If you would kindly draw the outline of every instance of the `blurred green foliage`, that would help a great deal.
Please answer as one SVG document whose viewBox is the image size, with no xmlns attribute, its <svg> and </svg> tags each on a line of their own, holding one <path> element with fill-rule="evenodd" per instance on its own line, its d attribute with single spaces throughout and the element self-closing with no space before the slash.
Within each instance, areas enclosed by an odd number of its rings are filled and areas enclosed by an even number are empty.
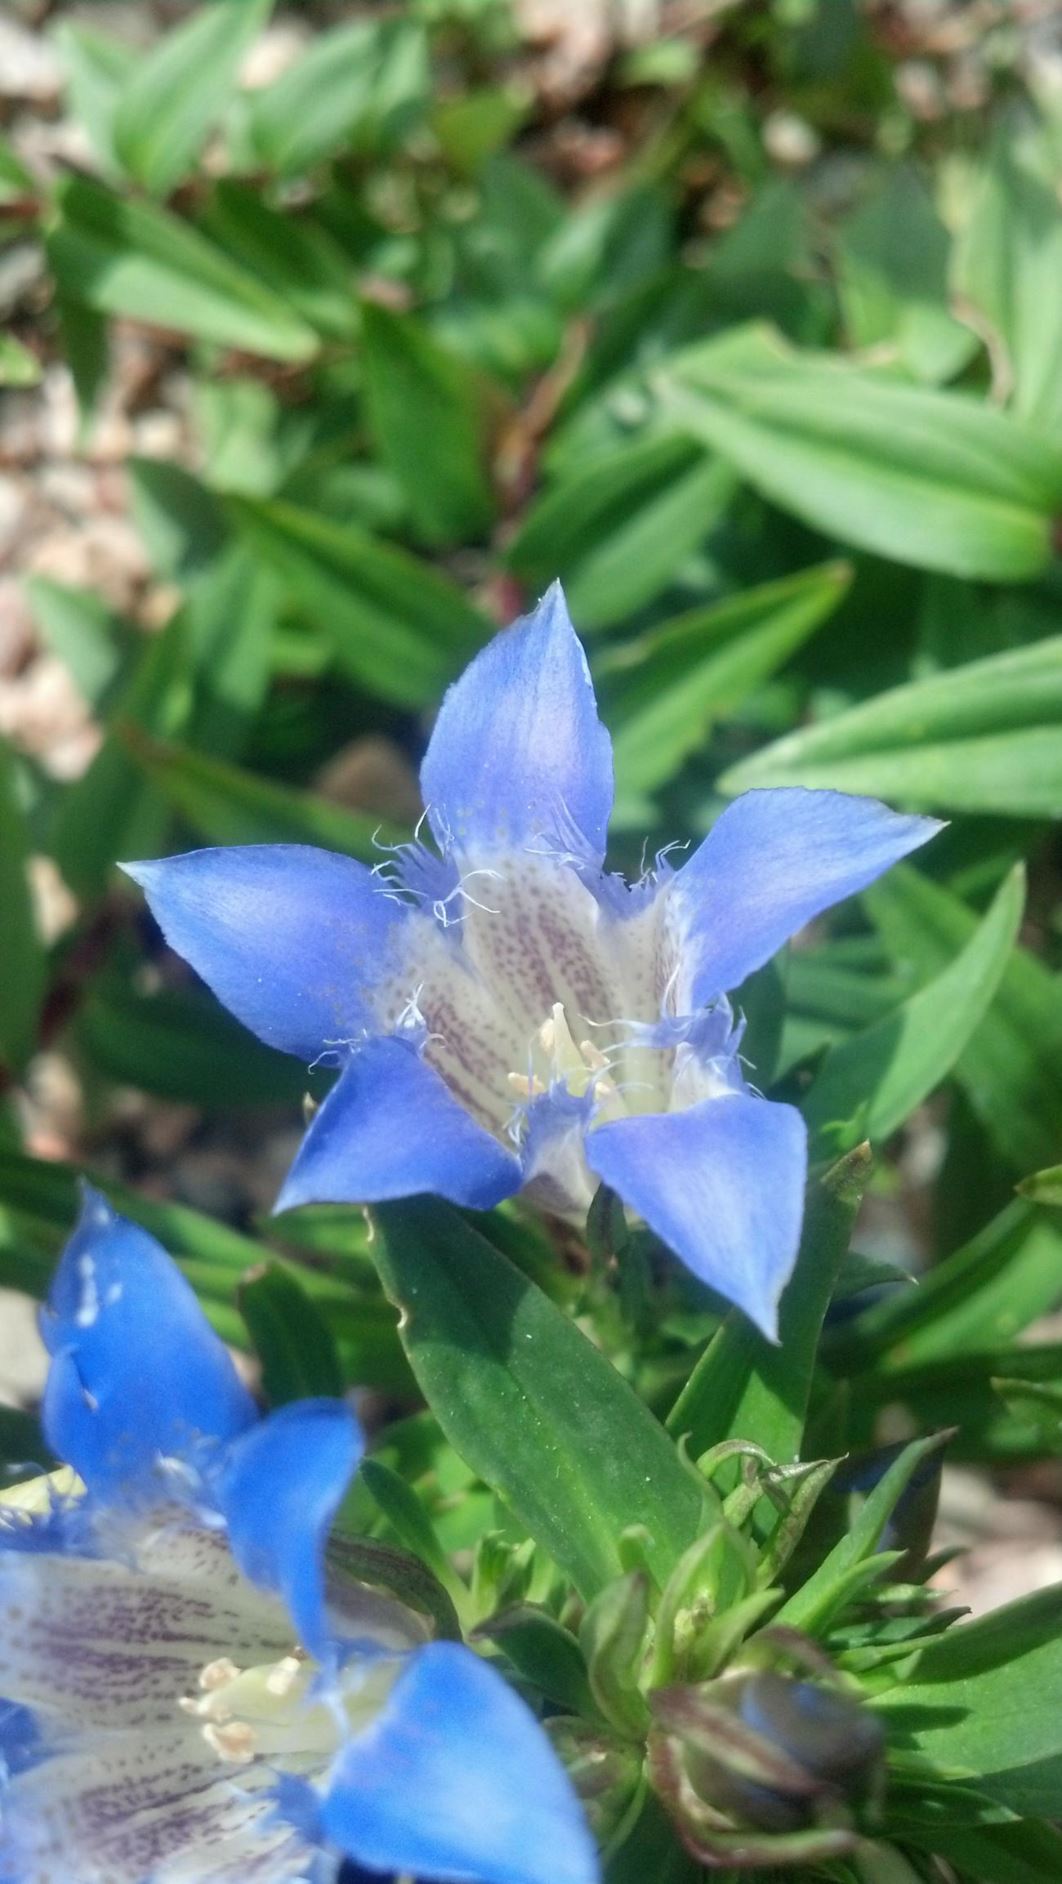
<svg viewBox="0 0 1062 1884">
<path fill-rule="evenodd" d="M 558 99 L 505 0 L 414 0 L 393 7 L 304 8 L 314 29 L 291 64 L 257 90 L 240 85 L 241 61 L 270 14 L 266 0 L 218 0 L 188 12 L 146 54 L 59 9 L 57 38 L 91 157 L 45 186 L 0 148 L 1 238 L 44 244 L 50 288 L 45 316 L 4 340 L 0 381 L 22 387 L 53 357 L 69 362 L 90 442 L 119 336 L 135 331 L 189 375 L 192 446 L 185 463 L 138 457 L 128 465 L 129 504 L 174 612 L 157 632 L 49 579 L 28 585 L 37 626 L 104 728 L 85 775 L 61 784 L 13 748 L 0 761 L 1 1045 L 0 1277 L 39 1294 L 72 1211 L 70 1173 L 25 1157 L 20 1084 L 41 1045 L 73 1057 L 104 1142 L 110 1103 L 122 1087 L 207 1110 L 297 1109 L 303 1072 L 234 1027 L 163 949 L 114 871 L 115 860 L 202 842 L 303 840 L 369 859 L 413 820 L 407 806 L 338 805 L 315 786 L 324 763 L 370 733 L 415 762 L 441 691 L 498 623 L 562 577 L 617 745 L 619 866 L 704 833 L 730 793 L 776 782 L 838 786 L 955 819 L 948 834 L 744 993 L 763 1087 L 805 1099 L 824 1154 L 874 1139 L 880 1195 L 913 1188 L 933 1273 L 916 1292 L 884 1252 L 866 1250 L 822 1284 L 835 1300 L 809 1403 L 834 1452 L 893 1428 L 955 1423 L 967 1457 L 1007 1461 L 1043 1450 L 1043 1408 L 1062 1387 L 1062 1350 L 1025 1332 L 1062 1299 L 1062 1235 L 1056 1167 L 1062 1154 L 1062 942 L 1050 830 L 1062 807 L 1062 474 L 1061 117 L 1005 19 L 973 46 L 974 109 L 950 96 L 946 53 L 923 55 L 936 106 L 914 97 L 903 11 L 813 0 L 683 9 L 685 24 L 609 55 Z M 336 1378 L 407 1392 L 412 1379 L 355 1210 L 312 1210 L 234 1230 L 172 1205 L 166 1235 L 228 1338 L 256 1344 L 279 1395 Z M 651 1340 L 636 1348 L 621 1300 L 589 1291 L 602 1347 L 663 1413 L 704 1353 L 719 1305 L 673 1277 Z M 49 948 L 36 930 L 25 859 L 48 854 L 79 901 L 76 922 Z M 580 1296 L 528 1226 L 502 1213 L 495 1232 L 524 1271 L 562 1301 Z M 436 1432 L 423 1478 L 447 1546 L 475 1531 L 479 1492 L 454 1510 Z M 322 1316 L 332 1334 L 316 1373 L 306 1360 Z"/>
</svg>

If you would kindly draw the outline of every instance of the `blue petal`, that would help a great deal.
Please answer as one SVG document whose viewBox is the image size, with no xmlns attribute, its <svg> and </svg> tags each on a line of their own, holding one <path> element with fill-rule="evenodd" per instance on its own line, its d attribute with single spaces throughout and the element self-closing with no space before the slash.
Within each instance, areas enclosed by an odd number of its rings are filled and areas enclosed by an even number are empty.
<svg viewBox="0 0 1062 1884">
<path fill-rule="evenodd" d="M 593 1884 L 599 1873 L 595 1848 L 570 1781 L 537 1720 L 499 1675 L 460 1644 L 434 1643 L 417 1652 L 406 1665 L 377 1720 L 343 1750 L 333 1770 L 321 1814 L 324 1831 L 335 1845 L 368 1869 L 440 1880 L 476 1880 L 476 1884 Z"/>
<path fill-rule="evenodd" d="M 202 850 L 163 860 L 121 866 L 144 888 L 152 911 L 172 949 L 183 956 L 237 1018 L 269 1044 L 308 1062 L 328 1043 L 350 1041 L 374 1024 L 366 1002 L 366 988 L 389 967 L 389 953 L 409 910 L 389 896 L 368 869 L 350 858 L 302 845 L 265 845 Z"/>
<path fill-rule="evenodd" d="M 488 1209 L 520 1188 L 518 1161 L 465 1111 L 413 1042 L 391 1037 L 366 1042 L 353 1056 L 311 1124 L 279 1197 L 278 1211 L 313 1202 L 379 1201 L 429 1192 L 470 1207 Z"/>
<path fill-rule="evenodd" d="M 329 1659 L 324 1590 L 324 1552 L 330 1527 L 363 1451 L 364 1441 L 354 1414 L 339 1400 L 316 1399 L 286 1405 L 235 1441 L 228 1450 L 216 1481 L 216 1497 L 228 1527 L 229 1544 L 236 1562 L 251 1581 L 283 1598 L 302 1643 L 320 1661 Z"/>
<path fill-rule="evenodd" d="M 445 695 L 422 768 L 421 787 L 433 833 L 443 849 L 463 852 L 525 847 L 553 849 L 601 862 L 613 796 L 611 740 L 599 719 L 587 661 L 573 629 L 559 584 L 554 585 L 532 614 L 498 633 Z"/>
<path fill-rule="evenodd" d="M 0 1699 L 0 1784 L 33 1765 L 44 1755 L 44 1743 L 32 1712 L 23 1706 Z"/>
<path fill-rule="evenodd" d="M 153 1236 L 113 1212 L 105 1199 L 87 1188 L 81 1218 L 61 1258 L 42 1320 L 42 1332 L 53 1358 L 44 1398 L 43 1421 L 47 1442 L 97 1493 L 111 1497 L 126 1482 L 152 1472 L 160 1457 L 199 1458 L 204 1440 L 227 1441 L 255 1420 L 256 1410 L 225 1348 L 209 1326 L 188 1284 Z"/>
<path fill-rule="evenodd" d="M 683 1112 L 642 1116 L 605 1124 L 588 1134 L 585 1151 L 591 1168 L 624 1200 L 702 1281 L 740 1307 L 770 1340 L 776 1339 L 777 1301 L 793 1267 L 799 1246 L 806 1175 L 806 1127 L 796 1109 L 743 1094 L 704 1100 Z"/>
<path fill-rule="evenodd" d="M 734 988 L 772 956 L 793 933 L 838 901 L 866 887 L 899 859 L 931 838 L 942 826 L 937 820 L 896 814 L 874 799 L 821 790 L 783 788 L 748 792 L 726 808 L 704 842 L 675 877 L 670 892 L 678 910 L 682 961 L 677 996 L 681 1006 L 699 1006 Z"/>
</svg>

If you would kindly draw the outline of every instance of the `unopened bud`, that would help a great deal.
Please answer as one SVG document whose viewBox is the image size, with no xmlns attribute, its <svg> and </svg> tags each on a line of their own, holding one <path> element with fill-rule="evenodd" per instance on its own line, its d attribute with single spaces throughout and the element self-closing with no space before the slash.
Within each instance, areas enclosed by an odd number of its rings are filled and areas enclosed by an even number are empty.
<svg viewBox="0 0 1062 1884">
<path fill-rule="evenodd" d="M 678 1754 L 692 1793 L 706 1808 L 736 1824 L 774 1835 L 846 1820 L 846 1808 L 871 1794 L 881 1770 L 885 1736 L 879 1721 L 855 1701 L 834 1690 L 763 1671 L 693 1689 L 672 1688 L 653 1696 L 654 1710 Z"/>
</svg>

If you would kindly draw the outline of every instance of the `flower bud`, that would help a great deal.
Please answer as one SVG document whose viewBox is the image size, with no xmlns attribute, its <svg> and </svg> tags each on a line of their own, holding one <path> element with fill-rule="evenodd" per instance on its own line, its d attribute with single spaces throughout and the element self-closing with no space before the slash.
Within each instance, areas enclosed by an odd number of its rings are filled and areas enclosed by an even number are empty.
<svg viewBox="0 0 1062 1884">
<path fill-rule="evenodd" d="M 765 1670 L 694 1689 L 670 1688 L 653 1697 L 655 1711 L 676 1749 L 692 1796 L 706 1808 L 735 1824 L 775 1835 L 848 1820 L 847 1807 L 872 1794 L 884 1757 L 884 1733 L 879 1721 L 857 1702 L 836 1691 Z"/>
</svg>

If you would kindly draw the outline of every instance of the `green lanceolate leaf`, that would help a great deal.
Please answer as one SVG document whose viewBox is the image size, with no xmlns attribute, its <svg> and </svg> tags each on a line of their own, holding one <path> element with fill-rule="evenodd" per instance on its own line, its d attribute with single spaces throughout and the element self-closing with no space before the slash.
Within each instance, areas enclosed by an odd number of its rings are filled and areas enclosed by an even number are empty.
<svg viewBox="0 0 1062 1884">
<path fill-rule="evenodd" d="M 155 1200 L 89 1172 L 88 1179 L 105 1193 L 121 1213 L 133 1219 L 158 1238 L 171 1253 L 217 1271 L 231 1291 L 237 1276 L 262 1260 L 261 1245 L 186 1205 Z M 56 1161 L 39 1161 L 17 1152 L 0 1149 L 0 1202 L 37 1219 L 65 1237 L 70 1233 L 79 1210 L 79 1181 L 83 1174 L 76 1167 Z"/>
<path fill-rule="evenodd" d="M 860 1146 L 812 1181 L 809 1187 L 800 1255 L 781 1304 L 778 1345 L 768 1343 L 737 1310 L 731 1313 L 708 1345 L 668 1418 L 668 1428 L 677 1438 L 686 1435 L 691 1456 L 733 1437 L 759 1445 L 776 1464 L 789 1464 L 800 1458 L 802 1437 L 820 1331 L 872 1163 L 868 1147 Z"/>
<path fill-rule="evenodd" d="M 729 465 L 708 454 L 697 443 L 671 434 L 636 440 L 617 450 L 587 456 L 534 503 L 508 554 L 513 571 L 528 585 L 542 589 L 558 575 L 564 582 L 572 616 L 582 633 L 623 621 L 673 583 L 686 557 L 707 537 L 732 500 L 737 481 Z"/>
<path fill-rule="evenodd" d="M 202 214 L 201 227 L 239 265 L 266 280 L 310 326 L 329 339 L 349 344 L 359 332 L 360 322 L 355 290 L 355 272 L 351 260 L 325 230 L 307 218 L 297 219 L 264 201 L 260 189 L 227 178 L 218 182 Z"/>
<path fill-rule="evenodd" d="M 464 1459 L 505 1502 L 586 1596 L 592 1595 L 622 1572 L 617 1540 L 627 1525 L 645 1525 L 650 1564 L 662 1580 L 699 1528 L 702 1494 L 662 1429 L 611 1366 L 560 1310 L 452 1209 L 441 1203 L 417 1199 L 375 1208 L 377 1234 L 371 1249 L 387 1293 L 402 1312 L 401 1337 L 420 1386 L 447 1436 Z"/>
<path fill-rule="evenodd" d="M 120 315 L 226 347 L 234 347 L 286 362 L 311 359 L 319 347 L 316 333 L 267 285 L 240 267 L 182 219 L 153 204 L 122 197 L 83 177 L 64 179 L 57 192 L 57 219 L 49 238 L 49 254 L 60 291 L 105 314 Z"/>
<path fill-rule="evenodd" d="M 433 700 L 487 635 L 487 624 L 456 586 L 440 573 L 349 523 L 343 525 L 286 503 L 232 498 L 227 502 L 247 543 L 271 564 L 291 604 L 308 617 L 332 645 L 337 660 L 353 678 L 371 692 L 403 706 L 422 706 Z"/>
<path fill-rule="evenodd" d="M 414 20 L 403 18 L 379 21 L 359 20 L 315 36 L 302 56 L 273 83 L 251 98 L 251 140 L 264 163 L 285 177 L 309 170 L 336 151 L 352 145 L 364 151 L 406 134 L 423 110 L 428 84 L 427 51 L 422 27 Z"/>
<path fill-rule="evenodd" d="M 1062 1785 L 1062 1585 L 1053 1586 L 998 1609 L 935 1640 L 921 1650 L 904 1681 L 877 1699 L 894 1745 L 909 1748 L 934 1766 L 942 1778 L 971 1779 L 980 1791 L 1019 1815 L 1051 1817 L 1056 1813 Z"/>
<path fill-rule="evenodd" d="M 1042 1449 L 1049 1453 L 1062 1453 L 1062 1383 L 1056 1385 L 997 1377 L 992 1383 L 994 1391 L 1003 1399 L 1008 1408 L 1018 1419 L 1030 1422 L 1039 1431 Z"/>
<path fill-rule="evenodd" d="M 957 1062 L 955 1073 L 972 1107 L 1001 1151 L 1019 1171 L 1050 1162 L 1062 1151 L 1062 981 L 1037 957 L 1019 946 L 1007 962 L 994 1000 Z M 977 916 L 964 902 L 914 869 L 901 865 L 864 895 L 865 905 L 898 966 L 911 964 L 922 975 L 937 973 L 967 943 L 977 927 Z"/>
<path fill-rule="evenodd" d="M 874 1558 L 881 1544 L 882 1536 L 892 1512 L 924 1460 L 946 1443 L 948 1434 L 933 1434 L 906 1447 L 870 1493 L 844 1536 L 805 1583 L 784 1604 L 772 1621 L 815 1635 L 824 1631 L 847 1599 L 854 1573 Z"/>
<path fill-rule="evenodd" d="M 456 1574 L 440 1543 L 431 1519 L 413 1488 L 406 1483 L 405 1479 L 380 1460 L 369 1458 L 363 1461 L 360 1474 L 362 1482 L 400 1543 L 431 1569 L 448 1592 L 460 1615 L 467 1611 L 469 1594 L 467 1587 Z"/>
<path fill-rule="evenodd" d="M 1017 1199 L 967 1244 L 930 1268 L 915 1286 L 869 1307 L 848 1334 L 840 1334 L 835 1351 L 889 1371 L 1001 1347 L 1062 1300 L 1062 1226 L 1046 1211 Z"/>
<path fill-rule="evenodd" d="M 949 1862 L 963 1878 L 977 1879 L 978 1884 L 1041 1884 L 1062 1874 L 1062 1833 L 1047 1824 L 1029 1820 L 975 1824 L 966 1804 L 966 1823 L 942 1823 L 942 1798 L 935 1797 L 933 1813 L 921 1823 L 912 1823 L 906 1813 L 906 1801 L 890 1803 L 890 1826 L 902 1840 Z M 947 1799 L 961 1799 L 967 1789 L 956 1786 L 941 1788 Z M 987 1802 L 989 1814 L 1000 1810 Z"/>
<path fill-rule="evenodd" d="M 598 1710 L 589 1685 L 584 1657 L 574 1636 L 545 1612 L 527 1604 L 514 1604 L 476 1627 L 475 1638 L 496 1644 L 521 1675 L 565 1712 L 593 1719 L 598 1718 Z"/>
<path fill-rule="evenodd" d="M 793 353 L 766 330 L 743 329 L 689 349 L 655 372 L 652 383 L 676 430 L 702 439 L 730 461 L 764 495 L 830 536 L 895 560 L 956 575 L 1008 582 L 1039 575 L 1050 558 L 1052 521 L 1062 504 L 1062 449 L 1021 423 L 964 395 L 913 388 L 825 355 Z"/>
<path fill-rule="evenodd" d="M 241 1280 L 236 1296 L 254 1349 L 261 1363 L 263 1392 L 273 1406 L 306 1397 L 342 1395 L 346 1383 L 328 1322 L 291 1272 L 274 1263 L 258 1265 Z"/>
<path fill-rule="evenodd" d="M 154 194 L 164 195 L 186 175 L 233 89 L 240 59 L 268 16 L 272 0 L 211 0 L 182 22 L 137 63 L 121 91 L 112 122 L 113 149 L 127 172 Z"/>
<path fill-rule="evenodd" d="M 96 595 L 87 589 L 68 587 L 36 575 L 26 582 L 26 592 L 38 627 L 52 652 L 63 662 L 86 702 L 97 709 L 105 702 L 119 677 L 132 630 L 113 616 Z"/>
<path fill-rule="evenodd" d="M 986 319 L 1005 350 L 1013 410 L 1043 427 L 1046 436 L 1056 435 L 1062 415 L 1062 311 L 1056 289 L 1062 262 L 1062 229 L 1056 196 L 1046 179 L 1038 176 L 1008 127 L 1000 132 L 984 170 L 973 211 L 956 247 L 953 280 L 960 296 Z"/>
<path fill-rule="evenodd" d="M 381 855 L 379 845 L 397 834 L 379 820 L 340 806 L 315 795 L 266 780 L 241 767 L 171 743 L 152 739 L 131 726 L 120 733 L 137 765 L 179 813 L 212 844 L 238 844 L 285 842 L 312 844 L 375 863 Z"/>
<path fill-rule="evenodd" d="M 169 819 L 168 807 L 144 780 L 128 753 L 114 723 L 87 771 L 71 786 L 59 802 L 49 836 L 50 847 L 66 879 L 78 893 L 90 898 L 102 892 L 117 858 L 156 854 Z M 192 706 L 191 661 L 185 622 L 176 617 L 143 647 L 130 678 L 115 699 L 114 721 L 134 725 L 153 735 L 169 736 L 181 728 Z"/>
<path fill-rule="evenodd" d="M 40 381 L 43 369 L 35 353 L 12 335 L 0 335 L 0 387 L 23 388 L 37 385 Z"/>
<path fill-rule="evenodd" d="M 463 362 L 432 338 L 414 317 L 392 313 L 370 301 L 362 309 L 362 352 L 367 413 L 380 456 L 390 466 L 403 491 L 419 536 L 430 545 L 447 545 L 482 536 L 494 518 L 495 504 L 486 473 L 487 414 L 484 390 Z"/>
<path fill-rule="evenodd" d="M 135 48 L 121 40 L 79 23 L 63 20 L 56 30 L 56 42 L 63 59 L 72 114 L 85 131 L 107 174 L 120 174 L 121 168 L 114 148 L 114 119 L 125 85 L 129 82 L 138 60 Z"/>
<path fill-rule="evenodd" d="M 459 1641 L 463 1638 L 461 1627 L 450 1595 L 432 1572 L 412 1553 L 380 1540 L 355 1534 L 346 1528 L 345 1513 L 341 1510 L 327 1548 L 326 1565 L 332 1573 L 387 1589 L 401 1601 L 430 1619 L 435 1637 Z"/>
<path fill-rule="evenodd" d="M 729 770 L 719 783 L 731 794 L 755 787 L 790 785 L 825 787 L 880 796 L 917 808 L 1014 813 L 1036 817 L 1057 815 L 1062 805 L 1062 637 L 1054 637 L 898 687 L 817 725 L 800 729 Z"/>
<path fill-rule="evenodd" d="M 1006 878 L 981 924 L 950 966 L 885 1019 L 831 1049 L 803 1109 L 815 1142 L 844 1149 L 866 1136 L 879 1141 L 888 1136 L 947 1075 L 985 1013 L 997 989 L 1018 930 L 1024 906 L 1024 870 L 1019 866 Z"/>
<path fill-rule="evenodd" d="M 17 772 L 10 748 L 0 739 L 0 907 L 2 911 L 3 967 L 0 977 L 0 1061 L 19 1073 L 35 1047 L 38 1016 L 46 978 L 46 956 L 37 928 L 28 873 L 30 846 L 24 813 L 19 801 Z"/>
<path fill-rule="evenodd" d="M 1022 1180 L 1018 1187 L 1021 1194 L 1031 1200 L 1054 1206 L 1062 1206 L 1062 1163 L 1037 1172 Z"/>
<path fill-rule="evenodd" d="M 278 1104 L 296 1108 L 307 1088 L 307 1070 L 299 1062 L 264 1045 L 230 1018 L 203 988 L 167 988 L 145 995 L 130 987 L 126 976 L 106 973 L 95 981 L 74 1020 L 74 1038 L 95 1068 L 113 1080 L 173 1101 L 212 1109 Z"/>
<path fill-rule="evenodd" d="M 848 588 L 851 571 L 836 562 L 764 585 L 664 623 L 635 640 L 603 651 L 593 665 L 605 718 L 614 733 L 616 773 L 625 794 L 650 791 L 669 780 L 705 739 L 712 721 L 730 712 L 773 672 L 834 612 Z"/>
<path fill-rule="evenodd" d="M 949 312 L 947 274 L 949 235 L 914 167 L 895 166 L 888 171 L 882 184 L 841 226 L 838 243 L 838 284 L 846 326 L 852 343 L 860 349 L 871 347 L 891 352 L 916 379 L 932 382 L 949 379 L 977 350 L 977 337 Z"/>
</svg>

